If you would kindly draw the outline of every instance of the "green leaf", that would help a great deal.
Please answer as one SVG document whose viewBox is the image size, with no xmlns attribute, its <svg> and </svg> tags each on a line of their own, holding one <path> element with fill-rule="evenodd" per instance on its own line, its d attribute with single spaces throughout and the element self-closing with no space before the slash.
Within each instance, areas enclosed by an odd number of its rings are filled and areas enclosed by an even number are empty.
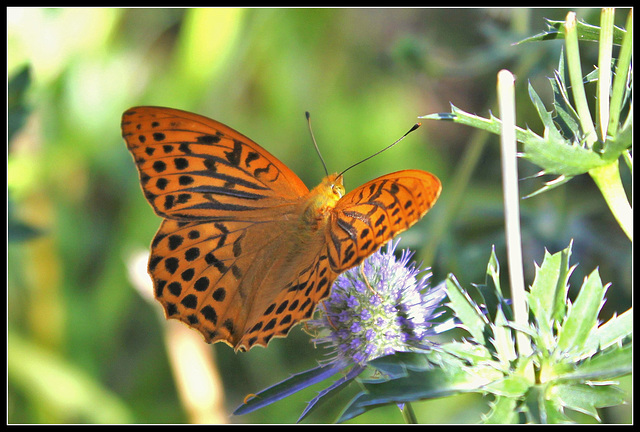
<svg viewBox="0 0 640 432">
<path fill-rule="evenodd" d="M 546 31 L 537 35 L 532 36 L 517 43 L 519 44 L 527 42 L 551 40 L 564 39 L 564 21 L 547 20 L 547 22 L 549 29 Z M 578 21 L 577 26 L 578 36 L 579 40 L 586 41 L 598 42 L 599 40 L 600 27 L 588 24 L 582 21 Z M 618 27 L 614 27 L 614 44 L 621 45 L 624 34 L 625 34 L 625 30 Z"/>
<path fill-rule="evenodd" d="M 549 347 L 553 338 L 553 322 L 561 322 L 565 316 L 569 277 L 575 268 L 569 266 L 572 244 L 571 242 L 567 248 L 557 253 L 551 255 L 546 249 L 541 267 L 536 266 L 536 274 L 528 295 L 529 307 L 533 314 L 537 326 L 541 333 L 541 337 L 546 341 L 545 346 Z"/>
<path fill-rule="evenodd" d="M 528 89 L 530 98 L 533 104 L 536 109 L 545 129 L 544 132 L 544 138 L 557 142 L 564 142 L 564 138 L 557 129 L 553 120 L 551 113 L 547 111 L 542 101 L 530 83 L 529 82 Z"/>
<path fill-rule="evenodd" d="M 632 367 L 632 344 L 629 343 L 624 346 L 614 346 L 591 357 L 579 363 L 572 371 L 561 374 L 556 379 L 559 381 L 580 381 L 578 382 L 610 380 L 631 373 Z"/>
<path fill-rule="evenodd" d="M 568 176 L 574 176 L 585 173 L 592 169 L 606 164 L 607 162 L 596 152 L 586 148 L 577 143 L 572 143 L 567 141 L 562 138 L 558 138 L 558 134 L 555 128 L 550 130 L 545 127 L 545 134 L 544 139 L 531 137 L 523 142 L 524 147 L 521 157 L 529 160 L 543 170 L 544 174 L 550 174 Z"/>
<path fill-rule="evenodd" d="M 620 129 L 617 135 L 613 137 L 609 137 L 604 145 L 603 150 L 603 158 L 607 160 L 615 160 L 624 152 L 632 147 L 632 127 L 628 127 Z"/>
<path fill-rule="evenodd" d="M 490 332 L 486 317 L 465 291 L 461 287 L 453 275 L 451 273 L 446 280 L 446 289 L 450 302 L 446 305 L 453 310 L 456 316 L 462 323 L 462 327 L 470 333 L 475 340 L 484 345 L 487 345 L 487 336 Z"/>
<path fill-rule="evenodd" d="M 423 119 L 452 121 L 456 123 L 467 125 L 499 135 L 501 131 L 501 121 L 492 115 L 490 115 L 490 119 L 483 118 L 466 112 L 451 104 L 451 113 L 438 113 L 417 117 Z M 530 139 L 542 139 L 529 130 L 526 130 L 516 127 L 516 137 L 519 142 L 523 142 Z"/>
<path fill-rule="evenodd" d="M 631 337 L 633 330 L 633 312 L 631 308 L 619 316 L 614 316 L 607 322 L 598 327 L 584 348 L 591 349 L 603 349 L 617 343 L 622 343 L 623 340 Z"/>
<path fill-rule="evenodd" d="M 598 314 L 604 302 L 604 296 L 607 288 L 603 286 L 597 269 L 588 276 L 582 286 L 574 304 L 569 306 L 567 316 L 559 331 L 558 340 L 558 348 L 563 351 L 570 351 L 574 353 L 581 353 L 583 348 L 587 343 L 588 338 L 597 325 Z"/>
<path fill-rule="evenodd" d="M 354 379 L 363 371 L 363 368 L 356 366 L 349 370 L 349 371 L 328 387 L 320 391 L 317 396 L 310 401 L 296 422 L 300 422 L 320 406 L 327 403 L 330 399 L 346 387 L 351 384 Z"/>
<path fill-rule="evenodd" d="M 538 385 L 530 388 L 524 400 L 524 411 L 528 422 L 538 424 L 552 424 L 571 423 L 571 420 L 562 413 L 561 406 L 553 401 L 548 399 L 546 396 L 547 385 Z"/>
<path fill-rule="evenodd" d="M 378 370 L 388 377 L 384 380 L 402 378 L 407 376 L 409 370 L 418 371 L 423 371 L 431 368 L 432 367 L 424 354 L 420 353 L 402 352 L 396 352 L 395 354 L 377 358 L 369 362 L 368 365 Z"/>
<path fill-rule="evenodd" d="M 517 355 L 515 345 L 515 341 L 509 324 L 500 307 L 496 316 L 495 324 L 490 325 L 493 330 L 493 344 L 496 350 L 496 354 L 498 359 L 502 365 L 503 370 L 508 370 L 510 363 L 516 359 Z"/>
<path fill-rule="evenodd" d="M 529 194 L 522 199 L 527 199 L 535 196 L 565 184 L 573 178 L 573 176 L 566 176 L 562 175 L 552 180 L 547 182 L 546 182 L 544 186 L 530 194 Z M 545 173 L 540 173 L 541 176 Z"/>
<path fill-rule="evenodd" d="M 502 296 L 500 281 L 500 266 L 495 251 L 493 246 L 487 267 L 485 280 L 485 284 L 471 284 L 476 289 L 481 299 L 482 304 L 484 304 L 489 321 L 495 322 L 498 311 L 504 314 L 506 320 L 513 320 L 513 314 L 510 306 L 506 299 Z"/>
<path fill-rule="evenodd" d="M 590 170 L 608 163 L 608 159 L 603 159 L 599 153 L 586 148 L 579 144 L 567 141 L 560 135 L 555 127 L 549 127 L 548 115 L 536 93 L 531 87 L 534 104 L 543 117 L 543 122 L 547 121 L 544 137 L 540 136 L 531 131 L 516 127 L 516 139 L 523 144 L 523 151 L 520 156 L 529 160 L 543 170 L 543 174 L 548 174 L 564 176 L 564 178 L 586 173 Z M 501 124 L 500 120 L 491 115 L 490 120 L 467 113 L 452 105 L 452 112 L 434 114 L 418 117 L 424 119 L 446 120 L 470 126 L 499 135 L 501 130 Z"/>
<path fill-rule="evenodd" d="M 441 345 L 439 349 L 445 351 L 445 352 L 463 360 L 467 364 L 476 364 L 482 362 L 489 362 L 493 359 L 492 354 L 485 346 L 475 343 L 471 343 L 467 341 L 453 341 L 443 345 Z M 431 354 L 432 356 L 436 354 Z"/>
<path fill-rule="evenodd" d="M 524 396 L 532 384 L 525 376 L 513 374 L 513 375 L 502 378 L 486 385 L 483 389 L 486 391 L 496 395 L 518 399 Z"/>
<path fill-rule="evenodd" d="M 617 405 L 624 403 L 625 399 L 625 393 L 621 390 L 612 385 L 562 384 L 552 386 L 548 396 L 562 406 L 589 415 L 600 421 L 597 410 L 599 408 Z"/>
<path fill-rule="evenodd" d="M 280 400 L 302 389 L 319 382 L 339 372 L 339 369 L 331 365 L 326 366 L 319 366 L 304 372 L 295 374 L 279 383 L 259 392 L 259 393 L 238 407 L 233 414 L 238 415 L 246 414 Z"/>
<path fill-rule="evenodd" d="M 561 51 L 558 70 L 554 72 L 554 77 L 550 81 L 554 96 L 553 102 L 556 115 L 554 119 L 558 127 L 559 127 L 568 141 L 572 142 L 579 142 L 582 135 L 583 135 L 577 113 L 571 104 L 566 84 L 566 76 L 564 65 L 564 55 Z"/>
<path fill-rule="evenodd" d="M 388 381 L 372 380 L 361 380 L 365 391 L 357 395 L 348 405 L 339 418 L 338 422 L 343 422 L 363 413 L 368 410 L 390 403 L 404 403 L 419 400 L 438 398 L 466 392 L 481 392 L 484 386 L 502 377 L 502 374 L 492 367 L 477 365 L 473 368 L 461 367 L 456 362 L 455 366 L 436 367 L 423 371 L 416 371 L 408 370 L 407 377 Z"/>
<path fill-rule="evenodd" d="M 585 148 L 578 144 L 571 144 L 564 141 L 556 141 L 548 140 L 546 136 L 544 140 L 529 140 L 524 143 L 524 147 L 521 157 L 527 159 L 541 168 L 545 174 L 561 175 L 566 177 L 570 177 L 585 173 L 593 168 L 605 165 L 607 163 L 595 152 Z"/>
<path fill-rule="evenodd" d="M 493 403 L 491 405 L 491 411 L 485 416 L 483 416 L 483 423 L 488 424 L 517 424 L 519 421 L 519 414 L 517 410 L 518 400 L 511 397 L 507 397 L 497 396 Z"/>
</svg>

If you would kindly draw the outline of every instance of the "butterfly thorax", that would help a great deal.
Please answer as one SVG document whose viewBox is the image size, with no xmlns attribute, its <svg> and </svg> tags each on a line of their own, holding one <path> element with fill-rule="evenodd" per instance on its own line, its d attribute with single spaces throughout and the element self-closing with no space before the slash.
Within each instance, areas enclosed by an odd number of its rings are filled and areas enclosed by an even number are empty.
<svg viewBox="0 0 640 432">
<path fill-rule="evenodd" d="M 301 214 L 300 225 L 304 232 L 316 232 L 326 224 L 330 213 L 344 193 L 343 179 L 336 174 L 332 174 L 325 177 L 320 184 L 310 191 L 304 200 L 304 209 Z"/>
</svg>

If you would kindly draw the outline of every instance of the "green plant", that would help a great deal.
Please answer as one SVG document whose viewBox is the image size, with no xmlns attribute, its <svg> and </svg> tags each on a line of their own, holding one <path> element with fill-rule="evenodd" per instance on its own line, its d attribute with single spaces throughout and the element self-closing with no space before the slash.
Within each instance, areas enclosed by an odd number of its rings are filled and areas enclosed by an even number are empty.
<svg viewBox="0 0 640 432">
<path fill-rule="evenodd" d="M 541 167 L 540 175 L 551 175 L 556 177 L 531 196 L 550 190 L 581 174 L 590 174 L 624 232 L 632 241 L 632 211 L 621 183 L 618 160 L 622 158 L 631 171 L 632 102 L 631 97 L 632 67 L 630 61 L 632 42 L 632 17 L 630 12 L 625 30 L 613 26 L 613 9 L 604 9 L 600 28 L 576 21 L 572 12 L 564 22 L 549 21 L 549 31 L 524 41 L 528 42 L 565 38 L 566 68 L 563 54 L 552 80 L 555 116 L 548 110 L 530 84 L 529 95 L 544 125 L 543 134 L 515 127 L 512 74 L 500 71 L 498 88 L 501 120 L 493 116 L 487 119 L 467 113 L 454 106 L 451 113 L 427 115 L 421 118 L 452 121 L 501 135 L 503 144 L 503 175 L 510 288 L 510 299 L 503 297 L 500 280 L 500 267 L 494 251 L 490 256 L 485 283 L 464 290 L 452 274 L 446 280 L 448 319 L 441 323 L 438 333 L 454 325 L 469 333 L 464 339 L 426 346 L 422 352 L 401 352 L 368 360 L 366 369 L 351 370 L 340 380 L 319 394 L 307 410 L 321 399 L 326 400 L 354 380 L 360 381 L 363 389 L 344 409 L 338 421 L 347 421 L 373 408 L 392 403 L 398 404 L 407 422 L 417 422 L 410 402 L 468 393 L 491 395 L 490 408 L 482 420 L 486 423 L 561 423 L 574 421 L 566 411 L 578 411 L 600 420 L 597 409 L 624 403 L 625 397 L 614 379 L 631 373 L 632 349 L 632 308 L 600 325 L 598 318 L 609 285 L 602 282 L 597 269 L 586 276 L 574 301 L 569 298 L 569 277 L 577 266 L 569 265 L 573 244 L 554 254 L 547 252 L 529 289 L 524 288 L 520 247 L 518 178 L 515 157 L 516 140 L 523 145 L 520 155 Z M 328 376 L 315 368 L 269 388 L 238 408 L 237 414 L 269 404 Z M 599 68 L 583 79 L 580 65 L 578 40 L 600 42 Z M 591 117 L 583 82 L 596 81 L 598 102 L 595 123 Z M 612 44 L 621 44 L 619 59 L 612 62 Z"/>
</svg>

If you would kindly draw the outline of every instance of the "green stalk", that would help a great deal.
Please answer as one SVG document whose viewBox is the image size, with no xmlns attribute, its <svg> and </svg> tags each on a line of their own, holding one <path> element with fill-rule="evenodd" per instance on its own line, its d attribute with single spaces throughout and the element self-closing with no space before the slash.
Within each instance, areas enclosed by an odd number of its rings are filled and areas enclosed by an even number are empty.
<svg viewBox="0 0 640 432">
<path fill-rule="evenodd" d="M 632 156 L 629 150 L 623 152 L 622 157 L 625 163 L 631 174 L 633 174 Z"/>
<path fill-rule="evenodd" d="M 613 8 L 602 8 L 600 23 L 601 27 L 600 31 L 598 69 L 597 94 L 598 107 L 597 118 L 599 123 L 602 143 L 606 141 L 610 115 L 609 106 L 610 90 L 612 78 L 611 77 L 611 68 L 613 45 L 613 32 L 615 12 Z"/>
<path fill-rule="evenodd" d="M 614 78 L 610 104 L 610 114 L 608 130 L 609 135 L 615 137 L 617 134 L 622 103 L 624 97 L 632 54 L 633 43 L 632 34 L 633 27 L 632 10 L 629 13 L 626 24 L 626 34 L 624 35 L 616 68 L 616 73 Z"/>
<path fill-rule="evenodd" d="M 617 159 L 614 163 L 590 170 L 589 173 L 600 190 L 612 213 L 627 236 L 632 242 L 633 228 L 633 211 L 627 199 L 620 177 Z"/>
<path fill-rule="evenodd" d="M 405 421 L 405 423 L 410 424 L 418 424 L 417 418 L 413 409 L 410 403 L 406 402 L 401 410 L 401 412 Z"/>
<path fill-rule="evenodd" d="M 580 55 L 578 43 L 578 38 L 576 16 L 575 12 L 568 12 L 565 23 L 565 40 L 568 72 L 571 85 L 574 102 L 586 140 L 586 146 L 590 149 L 597 140 L 597 135 L 594 127 L 589 109 L 584 86 L 580 60 Z"/>
</svg>

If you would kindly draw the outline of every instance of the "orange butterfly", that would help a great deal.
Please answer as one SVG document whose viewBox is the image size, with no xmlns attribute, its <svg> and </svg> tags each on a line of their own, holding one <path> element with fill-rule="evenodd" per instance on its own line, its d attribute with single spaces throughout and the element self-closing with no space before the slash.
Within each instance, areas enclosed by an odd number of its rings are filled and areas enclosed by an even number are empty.
<svg viewBox="0 0 640 432">
<path fill-rule="evenodd" d="M 332 284 L 339 274 L 361 262 L 393 237 L 418 221 L 435 203 L 441 190 L 440 181 L 432 174 L 417 170 L 406 170 L 379 177 L 345 195 L 342 175 L 330 174 L 311 192 L 287 166 L 250 139 L 223 124 L 193 113 L 163 107 L 134 107 L 122 114 L 122 134 L 137 166 L 144 194 L 156 213 L 164 219 L 152 243 L 148 271 L 153 281 L 155 296 L 164 307 L 167 318 L 178 319 L 201 332 L 208 343 L 222 341 L 238 350 L 247 350 L 256 345 L 266 346 L 273 337 L 284 337 L 294 325 L 311 317 L 317 304 L 329 295 Z"/>
</svg>

